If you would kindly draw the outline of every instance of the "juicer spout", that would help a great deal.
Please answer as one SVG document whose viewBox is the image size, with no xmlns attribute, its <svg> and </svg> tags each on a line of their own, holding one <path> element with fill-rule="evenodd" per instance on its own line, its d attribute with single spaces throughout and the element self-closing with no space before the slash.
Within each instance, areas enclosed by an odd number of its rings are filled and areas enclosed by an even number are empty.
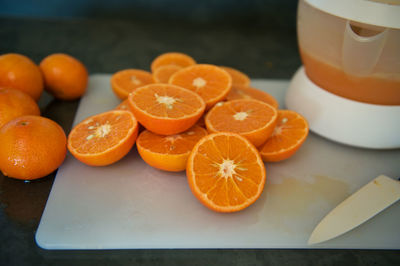
<svg viewBox="0 0 400 266">
<path fill-rule="evenodd" d="M 348 74 L 352 76 L 369 76 L 373 71 L 375 66 L 379 59 L 385 43 L 388 29 L 378 30 L 367 29 L 361 25 L 357 25 L 347 21 L 345 28 L 343 41 L 342 54 L 342 62 L 343 70 Z"/>
</svg>

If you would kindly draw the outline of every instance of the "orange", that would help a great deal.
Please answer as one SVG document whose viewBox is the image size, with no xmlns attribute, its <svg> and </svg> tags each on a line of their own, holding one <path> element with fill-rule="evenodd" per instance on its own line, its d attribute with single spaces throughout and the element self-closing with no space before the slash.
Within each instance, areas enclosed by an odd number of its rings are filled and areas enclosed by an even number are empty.
<svg viewBox="0 0 400 266">
<path fill-rule="evenodd" d="M 228 72 L 232 79 L 232 86 L 245 86 L 245 87 L 249 86 L 251 81 L 248 75 L 236 69 L 230 67 L 224 66 L 219 66 L 223 69 Z"/>
<path fill-rule="evenodd" d="M 261 155 L 264 161 L 269 162 L 274 162 L 283 160 L 287 159 L 295 154 L 296 152 L 302 145 L 306 139 L 309 131 L 308 123 L 301 115 L 293 111 L 289 110 L 278 110 L 278 121 L 274 131 L 272 135 L 259 149 Z"/>
<path fill-rule="evenodd" d="M 213 65 L 205 64 L 197 64 L 180 70 L 171 76 L 169 83 L 175 85 L 183 87 L 193 91 L 197 93 L 202 97 L 206 104 L 206 109 L 210 109 L 213 105 L 220 101 L 224 99 L 229 92 L 231 88 L 232 84 L 232 80 L 230 76 L 226 71 L 219 67 Z"/>
<path fill-rule="evenodd" d="M 266 92 L 260 90 L 252 87 L 238 86 L 232 86 L 231 90 L 227 96 L 227 100 L 244 99 L 254 99 L 259 100 L 271 105 L 275 108 L 278 109 L 279 105 L 277 100 L 271 95 Z"/>
<path fill-rule="evenodd" d="M 55 122 L 47 118 L 39 116 L 26 115 L 14 119 L 9 122 L 0 129 L 0 168 L 4 175 L 17 179 L 30 180 L 37 179 L 48 175 L 58 168 L 64 160 L 67 152 L 66 145 L 66 137 L 62 128 Z"/>
<path fill-rule="evenodd" d="M 205 104 L 201 97 L 195 93 L 182 87 L 166 84 L 156 83 L 158 84 L 152 84 L 138 88 L 129 95 L 129 103 L 134 114 L 140 123 L 147 129 L 157 134 L 166 135 L 178 134 L 192 127 L 202 115 L 205 109 Z"/>
<path fill-rule="evenodd" d="M 245 137 L 256 146 L 260 146 L 262 144 L 270 137 L 274 130 L 277 120 L 277 110 L 270 105 L 263 102 L 251 99 L 240 99 L 231 101 L 223 102 L 213 107 L 207 114 L 205 120 L 206 126 L 209 132 L 213 133 L 216 132 L 225 131 L 237 133 Z"/>
<path fill-rule="evenodd" d="M 131 112 L 122 110 L 112 110 L 91 116 L 82 121 L 72 129 L 68 137 L 68 149 L 75 158 L 86 164 L 94 166 L 102 166 L 109 165 L 121 159 L 130 151 L 134 144 L 138 133 L 138 125 L 137 121 Z"/>
<path fill-rule="evenodd" d="M 202 138 L 194 147 L 188 159 L 186 172 L 189 185 L 192 192 L 201 203 L 212 210 L 220 212 L 234 212 L 242 210 L 255 202 L 259 197 L 263 191 L 266 179 L 266 173 L 265 166 L 256 148 L 245 138 L 235 133 L 225 132 L 221 132 L 208 135 Z"/>
<path fill-rule="evenodd" d="M 8 54 L 0 55 L 0 86 L 5 87 L 17 89 L 22 91 L 26 93 L 32 97 L 36 101 L 38 101 L 43 91 L 44 86 L 43 82 L 43 78 L 41 72 L 39 68 L 32 60 L 25 56 L 20 54 L 10 53 Z"/>
<path fill-rule="evenodd" d="M 200 139 L 208 134 L 204 128 L 198 126 L 194 126 L 183 133 L 172 135 L 158 135 L 146 130 L 140 133 L 136 143 L 137 149 L 142 159 L 151 166 L 161 170 L 177 172 L 185 170 L 188 157 L 193 147 Z"/>
<path fill-rule="evenodd" d="M 164 53 L 158 56 L 152 61 L 151 66 L 151 71 L 154 73 L 157 68 L 161 66 L 168 65 L 176 65 L 181 67 L 185 67 L 196 64 L 196 62 L 193 58 L 186 54 L 177 52 L 167 52 L 169 53 Z"/>
<path fill-rule="evenodd" d="M 45 85 L 45 90 L 58 99 L 67 100 L 73 100 L 81 97 L 86 91 L 88 83 L 88 72 L 84 64 L 77 59 L 69 55 L 61 53 L 55 53 L 57 54 L 52 54 L 44 58 L 39 65 L 44 77 Z"/>
<path fill-rule="evenodd" d="M 113 92 L 121 99 L 123 100 L 127 98 L 129 94 L 137 88 L 148 84 L 155 83 L 151 73 L 143 70 L 137 69 L 126 69 L 117 72 L 111 76 L 111 84 Z"/>
<path fill-rule="evenodd" d="M 27 94 L 22 91 L 14 89 L 0 88 L 0 128 L 5 124 L 10 121 L 17 117 L 24 115 L 40 115 L 40 110 L 36 102 Z"/>
<path fill-rule="evenodd" d="M 124 100 L 114 108 L 117 110 L 122 110 L 131 111 L 130 104 L 129 106 L 128 98 Z"/>
<path fill-rule="evenodd" d="M 165 65 L 161 66 L 154 70 L 153 75 L 155 82 L 160 83 L 168 83 L 169 79 L 174 73 L 183 68 L 183 67 L 176 65 L 171 65 Z"/>
</svg>

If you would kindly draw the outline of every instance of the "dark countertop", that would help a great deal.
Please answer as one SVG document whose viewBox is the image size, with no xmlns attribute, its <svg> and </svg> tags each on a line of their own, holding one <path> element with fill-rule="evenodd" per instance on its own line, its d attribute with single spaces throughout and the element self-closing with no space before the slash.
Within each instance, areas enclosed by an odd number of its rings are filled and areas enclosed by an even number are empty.
<svg viewBox="0 0 400 266">
<path fill-rule="evenodd" d="M 62 19 L 46 20 L 42 19 L 0 18 L 0 54 L 14 52 L 26 55 L 37 63 L 47 55 L 57 52 L 65 52 L 78 58 L 87 66 L 90 73 L 112 73 L 125 68 L 149 69 L 150 61 L 161 53 L 169 51 L 179 51 L 189 54 L 199 62 L 230 66 L 241 70 L 253 78 L 268 78 L 289 79 L 301 64 L 297 49 L 295 23 L 293 16 L 286 20 L 245 23 L 187 23 L 176 21 L 90 19 Z M 215 265 L 335 265 L 342 263 L 353 265 L 400 265 L 400 256 L 398 251 L 384 250 L 356 250 L 270 249 L 243 250 L 239 249 L 215 250 L 110 250 L 84 251 L 55 251 L 43 250 L 36 245 L 34 237 L 56 173 L 29 183 L 7 178 L 0 174 L 0 265 L 84 265 L 88 264 L 105 265 L 115 264 L 174 265 Z M 40 100 L 42 115 L 57 121 L 69 133 L 79 100 L 67 102 L 55 100 L 45 93 Z"/>
</svg>

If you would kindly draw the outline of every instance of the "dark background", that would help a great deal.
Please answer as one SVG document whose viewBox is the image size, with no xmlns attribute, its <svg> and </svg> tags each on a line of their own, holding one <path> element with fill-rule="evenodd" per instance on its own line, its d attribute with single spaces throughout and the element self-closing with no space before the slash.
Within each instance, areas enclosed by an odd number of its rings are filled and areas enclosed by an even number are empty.
<svg viewBox="0 0 400 266">
<path fill-rule="evenodd" d="M 228 23 L 232 22 L 243 23 L 257 23 L 262 21 L 267 22 L 285 24 L 293 24 L 295 20 L 295 14 L 297 5 L 297 1 L 293 0 L 223 0 L 216 1 L 210 0 L 194 1 L 174 0 L 88 0 L 81 1 L 73 0 L 55 0 L 51 1 L 45 0 L 21 0 L 17 1 L 13 0 L 2 0 L 0 3 L 0 15 L 5 16 L 12 16 L 38 18 L 108 18 L 115 19 L 168 20 L 174 20 L 187 21 L 199 23 Z M 288 17 L 284 16 L 280 17 L 275 15 L 277 13 L 291 13 L 290 21 L 286 21 Z"/>
<path fill-rule="evenodd" d="M 147 69 L 152 59 L 163 52 L 176 51 L 188 53 L 199 62 L 226 65 L 237 68 L 253 77 L 290 78 L 300 64 L 296 40 L 296 15 L 297 1 L 293 0 L 251 0 L 247 1 L 229 0 L 214 1 L 210 0 L 198 1 L 168 0 L 135 0 L 97 1 L 93 0 L 77 1 L 60 0 L 48 1 L 43 0 L 33 1 L 24 0 L 20 1 L 2 0 L 0 4 L 0 18 L 4 18 L 0 27 L 0 53 L 15 52 L 25 54 L 37 63 L 50 53 L 62 52 L 71 54 L 81 60 L 87 65 L 91 73 L 105 72 L 111 73 L 127 67 Z M 246 68 L 243 62 L 251 62 Z M 274 66 L 275 73 L 268 72 Z"/>
</svg>

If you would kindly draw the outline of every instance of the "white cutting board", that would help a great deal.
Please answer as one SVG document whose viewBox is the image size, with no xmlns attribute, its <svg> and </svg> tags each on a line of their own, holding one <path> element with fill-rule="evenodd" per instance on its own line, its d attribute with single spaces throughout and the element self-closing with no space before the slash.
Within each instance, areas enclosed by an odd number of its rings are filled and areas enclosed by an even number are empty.
<svg viewBox="0 0 400 266">
<path fill-rule="evenodd" d="M 81 163 L 68 154 L 56 177 L 36 235 L 37 244 L 44 249 L 132 249 L 155 248 L 309 248 L 306 243 L 311 232 L 321 218 L 351 193 L 380 174 L 396 177 L 400 174 L 400 150 L 369 150 L 345 146 L 329 141 L 311 133 L 305 143 L 295 156 L 283 162 L 266 164 L 267 182 L 264 192 L 256 203 L 241 212 L 229 214 L 216 213 L 201 205 L 191 193 L 184 173 L 170 173 L 154 169 L 144 163 L 135 148 L 122 160 L 110 166 L 102 167 L 91 167 Z M 400 201 L 373 219 L 344 235 L 319 245 L 311 246 L 315 248 L 394 249 L 400 249 Z M 91 75 L 88 91 L 81 100 L 74 124 L 91 115 L 114 108 L 120 102 L 112 93 L 110 86 L 110 75 Z M 283 97 L 289 82 L 281 80 L 253 80 L 252 85 L 268 92 L 276 97 L 283 107 Z"/>
</svg>

